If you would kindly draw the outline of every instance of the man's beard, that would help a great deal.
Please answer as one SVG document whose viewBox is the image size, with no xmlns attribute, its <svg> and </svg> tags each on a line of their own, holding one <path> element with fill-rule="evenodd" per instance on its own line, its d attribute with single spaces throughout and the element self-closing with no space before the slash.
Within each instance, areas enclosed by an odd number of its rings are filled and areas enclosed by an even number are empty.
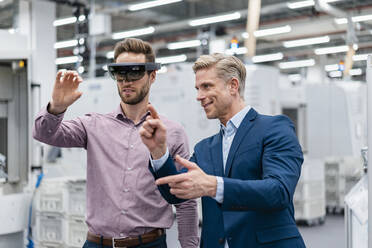
<svg viewBox="0 0 372 248">
<path fill-rule="evenodd" d="M 141 102 L 147 95 L 149 91 L 150 87 L 149 80 L 151 79 L 148 79 L 146 83 L 140 90 L 139 94 L 133 98 L 129 99 L 122 95 L 119 87 L 118 86 L 119 94 L 120 96 L 122 101 L 126 104 L 133 105 L 135 105 Z M 134 93 L 137 94 L 137 93 L 138 92 Z"/>
</svg>

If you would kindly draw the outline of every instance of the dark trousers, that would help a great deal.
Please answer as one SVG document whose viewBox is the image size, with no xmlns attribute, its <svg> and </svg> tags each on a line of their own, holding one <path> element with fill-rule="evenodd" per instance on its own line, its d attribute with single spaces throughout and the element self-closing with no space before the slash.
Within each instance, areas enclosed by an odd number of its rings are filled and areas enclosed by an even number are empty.
<svg viewBox="0 0 372 248">
<path fill-rule="evenodd" d="M 161 236 L 158 239 L 153 242 L 148 243 L 139 245 L 137 246 L 127 247 L 130 248 L 167 248 L 166 240 L 166 236 L 165 234 Z M 112 248 L 112 246 L 106 246 L 94 243 L 87 240 L 84 245 L 83 248 Z"/>
</svg>

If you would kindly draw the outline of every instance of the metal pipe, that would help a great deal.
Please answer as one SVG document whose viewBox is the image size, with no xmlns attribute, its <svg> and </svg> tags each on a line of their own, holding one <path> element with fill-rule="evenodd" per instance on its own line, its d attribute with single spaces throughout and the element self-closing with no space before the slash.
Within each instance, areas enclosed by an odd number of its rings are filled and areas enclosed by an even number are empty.
<svg viewBox="0 0 372 248">
<path fill-rule="evenodd" d="M 367 87 L 367 123 L 368 145 L 369 151 L 368 154 L 368 161 L 369 163 L 370 164 L 372 160 L 372 55 L 369 55 L 367 61 L 366 75 Z M 368 248 L 372 248 L 372 192 L 372 166 L 369 165 L 368 172 L 368 228 Z"/>
</svg>

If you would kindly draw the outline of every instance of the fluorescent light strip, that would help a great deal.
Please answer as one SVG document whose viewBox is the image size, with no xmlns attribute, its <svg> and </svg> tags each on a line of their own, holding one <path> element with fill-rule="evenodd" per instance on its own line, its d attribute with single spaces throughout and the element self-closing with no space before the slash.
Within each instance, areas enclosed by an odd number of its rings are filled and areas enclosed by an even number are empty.
<svg viewBox="0 0 372 248">
<path fill-rule="evenodd" d="M 291 80 L 293 82 L 297 82 L 302 80 L 302 76 L 299 74 L 289 74 L 288 76 L 289 80 Z"/>
<path fill-rule="evenodd" d="M 349 70 L 349 75 L 354 76 L 362 75 L 363 72 L 361 68 L 355 68 L 357 69 L 353 69 Z"/>
<path fill-rule="evenodd" d="M 150 27 L 139 29 L 127 31 L 121 32 L 116 33 L 112 34 L 112 39 L 117 40 L 117 39 L 121 39 L 131 37 L 136 37 L 145 35 L 150 34 L 155 32 L 155 28 L 151 26 Z"/>
<path fill-rule="evenodd" d="M 337 64 L 328 64 L 330 65 L 325 65 L 324 69 L 325 69 L 326 72 L 335 71 L 339 70 L 339 65 Z"/>
<path fill-rule="evenodd" d="M 331 71 L 330 73 L 329 71 L 329 76 L 333 78 L 340 77 L 342 77 L 343 74 L 342 71 Z"/>
<path fill-rule="evenodd" d="M 275 53 L 273 54 L 260 55 L 254 56 L 252 58 L 253 63 L 259 63 L 264 62 L 275 61 L 283 59 L 283 54 L 281 53 Z"/>
<path fill-rule="evenodd" d="M 60 26 L 74 23 L 78 20 L 77 19 L 76 17 L 69 17 L 60 19 L 54 21 L 53 24 L 55 26 Z"/>
<path fill-rule="evenodd" d="M 300 60 L 296 61 L 284 62 L 279 63 L 279 68 L 282 69 L 290 69 L 294 68 L 309 67 L 315 65 L 315 60 L 313 59 L 309 59 L 307 60 Z"/>
<path fill-rule="evenodd" d="M 55 60 L 56 65 L 67 64 L 75 63 L 79 61 L 79 60 L 78 56 L 71 56 L 67 57 L 63 57 L 57 58 Z"/>
<path fill-rule="evenodd" d="M 324 36 L 320 37 L 310 38 L 304 39 L 300 39 L 296 40 L 286 41 L 283 42 L 283 46 L 287 48 L 303 46 L 311 45 L 316 44 L 326 43 L 330 41 L 330 40 L 329 36 Z"/>
<path fill-rule="evenodd" d="M 359 55 L 354 55 L 353 57 L 353 61 L 362 61 L 367 60 L 368 56 L 371 55 L 372 55 L 372 54 L 357 54 Z"/>
<path fill-rule="evenodd" d="M 69 47 L 73 47 L 78 45 L 78 41 L 76 40 L 68 40 L 64 41 L 56 42 L 54 45 L 55 50 L 56 49 Z"/>
<path fill-rule="evenodd" d="M 166 73 L 168 70 L 166 66 L 162 66 L 158 71 L 157 69 L 157 73 L 160 74 Z"/>
<path fill-rule="evenodd" d="M 245 47 L 241 47 L 237 48 L 231 49 L 226 49 L 225 52 L 225 54 L 229 55 L 233 55 L 235 54 L 239 55 L 247 53 L 247 48 Z"/>
<path fill-rule="evenodd" d="M 163 64 L 167 64 L 174 63 L 183 62 L 187 60 L 187 56 L 184 54 L 180 55 L 166 57 L 156 58 L 156 62 Z"/>
<path fill-rule="evenodd" d="M 182 1 L 183 0 L 156 0 L 152 1 L 149 1 L 137 4 L 128 5 L 130 6 L 127 8 L 131 11 L 135 11 L 144 9 L 151 8 L 163 5 L 174 3 Z"/>
<path fill-rule="evenodd" d="M 291 9 L 295 9 L 307 7 L 314 6 L 315 4 L 316 3 L 312 0 L 307 0 L 305 1 L 291 2 L 287 3 L 287 7 Z"/>
<path fill-rule="evenodd" d="M 355 16 L 351 18 L 352 20 L 352 22 L 356 22 L 371 21 L 372 19 L 372 14 L 369 15 Z M 347 18 L 335 18 L 334 20 L 336 24 L 347 24 L 348 22 Z"/>
<path fill-rule="evenodd" d="M 234 13 L 217 16 L 210 17 L 197 19 L 189 21 L 189 25 L 192 26 L 196 26 L 208 24 L 221 22 L 233 20 L 239 19 L 241 18 L 241 14 L 238 12 L 234 12 Z"/>
<path fill-rule="evenodd" d="M 111 51 L 106 53 L 106 58 L 109 59 L 113 59 L 114 57 L 114 51 Z"/>
<path fill-rule="evenodd" d="M 201 41 L 199 40 L 188 40 L 190 41 L 186 41 L 170 43 L 167 46 L 168 49 L 172 50 L 186 48 L 193 47 L 197 47 L 201 45 Z"/>
<path fill-rule="evenodd" d="M 315 54 L 320 55 L 335 53 L 339 53 L 346 52 L 349 50 L 349 46 L 345 45 L 341 46 L 331 47 L 322 48 L 319 48 L 314 50 Z"/>
<path fill-rule="evenodd" d="M 258 30 L 254 32 L 255 37 L 260 37 L 274 35 L 278 34 L 287 33 L 291 31 L 291 26 L 287 25 L 286 25 L 285 26 L 273 28 L 267 29 Z"/>
<path fill-rule="evenodd" d="M 305 1 L 291 2 L 287 3 L 287 7 L 291 9 L 295 9 L 309 7 L 314 6 L 315 4 L 314 0 L 303 0 Z M 327 3 L 329 3 L 341 1 L 342 0 L 321 0 Z"/>
</svg>

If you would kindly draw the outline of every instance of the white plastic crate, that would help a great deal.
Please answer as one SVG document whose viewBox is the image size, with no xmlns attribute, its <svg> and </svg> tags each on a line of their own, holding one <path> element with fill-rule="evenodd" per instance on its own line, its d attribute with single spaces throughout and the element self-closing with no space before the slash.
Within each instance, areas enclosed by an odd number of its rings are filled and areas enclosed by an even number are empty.
<svg viewBox="0 0 372 248">
<path fill-rule="evenodd" d="M 310 201 L 306 201 L 296 202 L 294 203 L 295 211 L 295 218 L 297 221 L 300 220 L 311 220 L 324 217 L 326 213 L 325 204 L 325 200 L 324 198 L 320 198 L 318 199 L 314 199 Z"/>
<path fill-rule="evenodd" d="M 47 179 L 43 181 L 41 186 L 36 195 L 35 208 L 38 212 L 43 212 L 64 214 L 68 216 L 83 217 L 85 216 L 86 206 L 86 187 L 85 180 L 76 179 L 68 178 L 54 178 L 52 179 Z"/>
<path fill-rule="evenodd" d="M 35 242 L 35 246 L 33 247 L 38 248 L 65 248 L 63 244 L 56 243 L 44 242 Z"/>
<path fill-rule="evenodd" d="M 57 214 L 52 214 L 36 213 L 36 228 L 35 233 L 36 241 L 40 243 L 50 243 L 63 244 L 66 236 L 65 229 L 66 231 L 66 222 L 63 215 Z"/>
<path fill-rule="evenodd" d="M 70 218 L 68 221 L 67 226 L 68 230 L 68 234 L 66 242 L 69 247 L 82 247 L 86 239 L 88 228 L 86 224 L 84 219 L 79 219 Z"/>
<path fill-rule="evenodd" d="M 294 200 L 294 202 L 306 201 L 310 201 L 314 199 L 325 198 L 325 190 L 324 181 L 322 180 L 320 181 L 313 181 L 299 182 L 297 185 L 293 200 Z"/>
<path fill-rule="evenodd" d="M 299 182 L 316 181 L 324 181 L 324 164 L 322 160 L 316 159 L 311 159 L 305 156 L 304 161 L 304 162 L 301 168 L 301 175 L 299 181 Z"/>
<path fill-rule="evenodd" d="M 84 217 L 86 212 L 86 184 L 81 182 L 77 182 L 73 183 L 69 183 L 68 186 L 68 202 L 69 200 L 68 208 L 66 212 L 67 215 L 72 216 L 80 217 Z"/>
</svg>

